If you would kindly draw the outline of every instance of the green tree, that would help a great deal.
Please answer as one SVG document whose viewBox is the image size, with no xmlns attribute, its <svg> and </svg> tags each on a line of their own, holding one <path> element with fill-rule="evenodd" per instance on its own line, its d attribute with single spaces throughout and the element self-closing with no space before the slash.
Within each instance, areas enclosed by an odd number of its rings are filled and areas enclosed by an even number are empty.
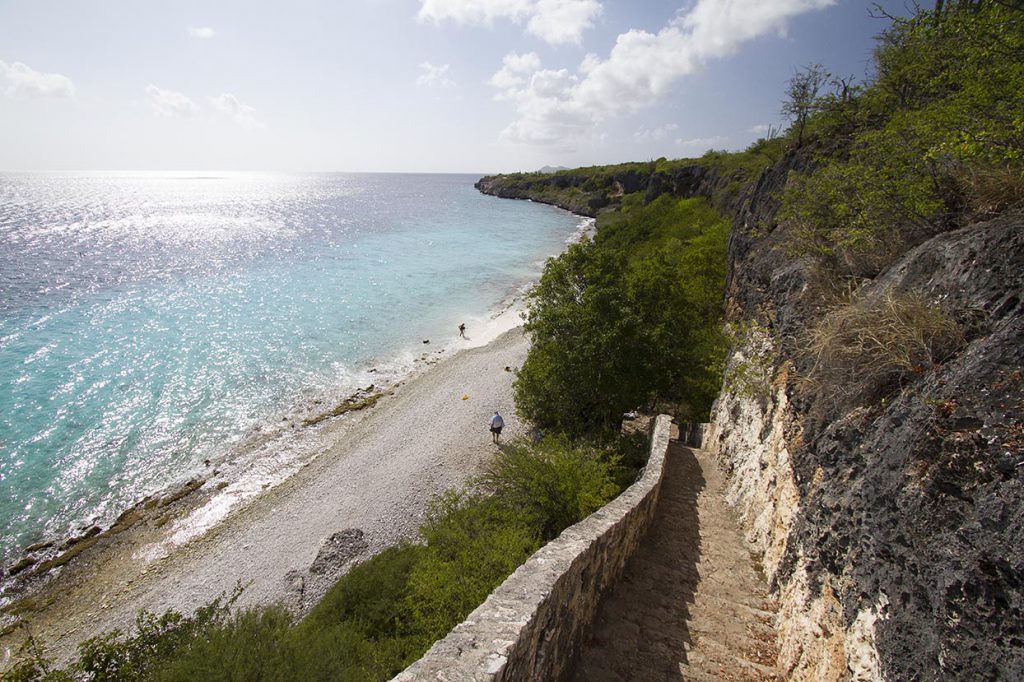
<svg viewBox="0 0 1024 682">
<path fill-rule="evenodd" d="M 801 145 L 803 141 L 804 130 L 811 115 L 819 109 L 819 97 L 822 88 L 828 81 L 830 75 L 822 65 L 815 63 L 806 66 L 796 72 L 793 77 L 789 80 L 782 108 L 782 114 L 792 119 L 797 132 L 797 146 Z"/>
<path fill-rule="evenodd" d="M 527 420 L 574 435 L 615 426 L 624 412 L 662 400 L 685 401 L 697 416 L 706 412 L 717 391 L 722 343 L 719 327 L 722 311 L 728 225 L 703 199 L 680 199 L 664 196 L 646 206 L 632 204 L 601 226 L 597 239 L 572 246 L 561 256 L 549 261 L 539 284 L 530 295 L 527 328 L 533 344 L 514 385 L 518 412 Z"/>
</svg>

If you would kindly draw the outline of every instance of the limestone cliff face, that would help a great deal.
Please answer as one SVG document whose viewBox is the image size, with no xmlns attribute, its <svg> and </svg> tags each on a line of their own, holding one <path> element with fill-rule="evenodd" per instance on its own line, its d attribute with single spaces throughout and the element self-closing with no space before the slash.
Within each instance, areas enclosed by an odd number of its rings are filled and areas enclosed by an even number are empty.
<svg viewBox="0 0 1024 682">
<path fill-rule="evenodd" d="M 792 235 L 776 219 L 781 194 L 792 173 L 808 172 L 813 159 L 809 151 L 789 151 L 738 194 L 730 189 L 738 180 L 714 169 L 689 166 L 664 173 L 638 169 L 602 175 L 589 168 L 546 176 L 502 176 L 482 179 L 477 188 L 496 196 L 535 199 L 593 216 L 625 193 L 644 191 L 647 202 L 663 193 L 710 198 L 718 209 L 733 216 L 726 298 L 727 318 L 737 327 L 739 341 L 729 357 L 724 386 L 704 440 L 730 475 L 729 502 L 740 510 L 746 533 L 779 602 L 780 665 L 793 680 L 867 680 L 1024 679 L 1024 357 L 1024 212 L 1011 213 L 961 228 L 915 235 L 904 253 L 859 289 L 859 298 L 870 303 L 893 295 L 941 309 L 957 322 L 961 335 L 951 352 L 913 369 L 880 394 L 849 397 L 832 385 L 808 389 L 809 361 L 801 349 L 807 333 L 828 311 L 820 266 L 791 256 Z M 863 380 L 854 366 L 850 382 Z"/>
<path fill-rule="evenodd" d="M 775 199 L 790 170 L 803 166 L 799 156 L 791 154 L 763 174 L 738 207 L 730 248 L 727 314 L 745 330 L 729 361 L 724 391 L 715 406 L 704 446 L 713 449 L 731 477 L 730 500 L 741 512 L 748 538 L 759 555 L 780 607 L 781 664 L 792 679 L 1024 679 L 1024 430 L 1024 215 L 1015 214 L 934 235 L 914 247 L 864 287 L 862 296 L 910 295 L 943 307 L 959 319 L 964 335 L 957 351 L 933 367 L 922 367 L 905 378 L 882 400 L 857 402 L 807 390 L 800 381 L 809 368 L 799 352 L 801 334 L 822 314 L 814 289 L 813 267 L 787 256 L 785 229 L 775 224 Z"/>
</svg>

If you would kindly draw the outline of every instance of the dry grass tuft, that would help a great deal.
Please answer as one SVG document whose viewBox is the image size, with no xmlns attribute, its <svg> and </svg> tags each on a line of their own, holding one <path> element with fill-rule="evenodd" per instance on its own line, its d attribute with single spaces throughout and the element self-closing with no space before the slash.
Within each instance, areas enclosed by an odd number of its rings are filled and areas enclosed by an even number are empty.
<svg viewBox="0 0 1024 682">
<path fill-rule="evenodd" d="M 975 219 L 983 219 L 992 217 L 1016 207 L 1024 206 L 1024 167 L 1004 165 L 974 169 L 961 175 L 960 179 L 967 202 L 968 210 Z"/>
<path fill-rule="evenodd" d="M 896 293 L 890 290 L 877 297 L 864 297 L 852 292 L 846 300 L 832 308 L 803 338 L 801 352 L 811 365 L 804 378 L 811 387 L 826 396 L 837 400 L 863 402 L 876 400 L 908 378 L 929 370 L 955 353 L 965 343 L 964 334 L 959 324 L 937 306 L 916 295 Z"/>
</svg>

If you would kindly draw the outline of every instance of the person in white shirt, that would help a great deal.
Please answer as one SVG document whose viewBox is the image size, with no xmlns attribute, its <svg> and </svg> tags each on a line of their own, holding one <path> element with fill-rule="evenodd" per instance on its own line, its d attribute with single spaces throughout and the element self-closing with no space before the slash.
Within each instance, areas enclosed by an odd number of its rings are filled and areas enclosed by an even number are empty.
<svg viewBox="0 0 1024 682">
<path fill-rule="evenodd" d="M 503 419 L 497 410 L 490 420 L 490 430 L 492 434 L 493 443 L 498 443 L 498 439 L 504 425 Z"/>
</svg>

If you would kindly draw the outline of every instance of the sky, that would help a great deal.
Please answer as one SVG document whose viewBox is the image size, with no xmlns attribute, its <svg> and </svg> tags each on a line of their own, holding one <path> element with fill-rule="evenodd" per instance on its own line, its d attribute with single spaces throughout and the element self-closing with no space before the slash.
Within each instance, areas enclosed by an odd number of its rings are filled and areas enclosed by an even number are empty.
<svg viewBox="0 0 1024 682">
<path fill-rule="evenodd" d="M 247 0 L 144 2 L 134 0 L 0 0 L 0 170 L 186 170 L 408 172 L 499 172 L 697 156 L 709 149 L 739 150 L 784 121 L 779 112 L 786 83 L 800 67 L 817 61 L 835 75 L 869 77 L 873 37 L 887 25 L 868 14 L 872 3 L 853 0 Z"/>
</svg>

